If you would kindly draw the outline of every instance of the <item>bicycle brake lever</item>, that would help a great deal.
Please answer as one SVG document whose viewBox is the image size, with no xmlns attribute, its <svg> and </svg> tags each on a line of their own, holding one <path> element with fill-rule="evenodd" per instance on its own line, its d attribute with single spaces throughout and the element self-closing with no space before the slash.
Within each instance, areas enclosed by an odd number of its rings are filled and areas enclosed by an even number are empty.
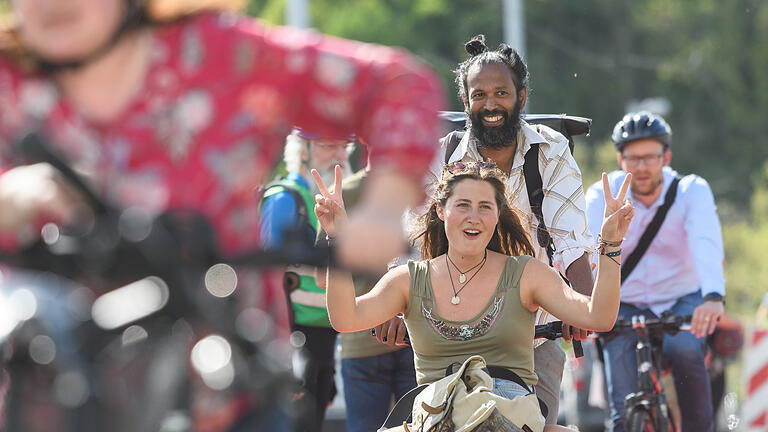
<svg viewBox="0 0 768 432">
<path fill-rule="evenodd" d="M 582 345 L 581 341 L 577 340 L 572 340 L 572 345 L 574 353 L 575 358 L 579 358 L 584 356 L 583 346 Z M 561 336 L 562 334 L 562 321 L 559 326 L 559 332 Z M 573 326 L 569 326 L 570 330 L 571 330 L 571 334 L 573 334 Z"/>
<path fill-rule="evenodd" d="M 574 339 L 573 344 L 573 349 L 575 358 L 579 358 L 584 356 L 584 352 L 583 349 L 582 342 Z"/>
</svg>

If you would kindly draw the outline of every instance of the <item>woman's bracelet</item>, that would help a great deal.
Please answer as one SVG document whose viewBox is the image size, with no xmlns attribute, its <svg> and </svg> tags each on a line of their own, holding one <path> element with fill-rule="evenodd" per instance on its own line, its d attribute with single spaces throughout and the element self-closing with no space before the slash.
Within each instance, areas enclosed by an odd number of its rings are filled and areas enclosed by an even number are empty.
<svg viewBox="0 0 768 432">
<path fill-rule="evenodd" d="M 620 247 L 624 239 L 623 237 L 621 240 L 615 241 L 609 241 L 602 238 L 601 234 L 598 234 L 598 242 L 597 251 L 602 255 L 606 254 L 606 247 Z"/>
<path fill-rule="evenodd" d="M 620 246 L 625 239 L 623 238 L 617 241 L 613 241 L 605 240 L 600 233 L 599 235 L 598 233 L 598 242 L 599 246 L 603 246 L 603 245 L 611 247 L 616 247 Z"/>
<path fill-rule="evenodd" d="M 614 251 L 610 251 L 610 252 L 605 250 L 605 247 L 601 247 L 603 248 L 599 249 L 599 254 L 607 257 L 615 263 L 620 266 L 620 262 L 615 259 L 615 257 L 617 257 L 621 255 L 621 249 L 616 250 Z"/>
</svg>

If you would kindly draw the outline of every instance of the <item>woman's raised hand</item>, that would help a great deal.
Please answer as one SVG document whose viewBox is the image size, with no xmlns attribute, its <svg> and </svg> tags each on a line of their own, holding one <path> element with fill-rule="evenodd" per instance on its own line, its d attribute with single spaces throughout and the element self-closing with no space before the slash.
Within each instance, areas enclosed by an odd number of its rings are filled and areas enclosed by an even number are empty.
<svg viewBox="0 0 768 432">
<path fill-rule="evenodd" d="M 619 241 L 623 238 L 634 215 L 634 208 L 630 200 L 625 198 L 631 180 L 632 174 L 628 173 L 623 182 L 617 196 L 612 196 L 607 174 L 603 172 L 602 176 L 605 207 L 604 218 L 601 229 L 601 237 L 610 242 Z"/>
<path fill-rule="evenodd" d="M 311 171 L 313 177 L 319 189 L 320 193 L 315 195 L 316 205 L 315 203 L 314 210 L 319 222 L 329 237 L 335 237 L 346 220 L 347 217 L 342 197 L 342 171 L 340 166 L 336 165 L 334 171 L 334 191 L 330 193 L 317 170 L 313 169 Z"/>
</svg>

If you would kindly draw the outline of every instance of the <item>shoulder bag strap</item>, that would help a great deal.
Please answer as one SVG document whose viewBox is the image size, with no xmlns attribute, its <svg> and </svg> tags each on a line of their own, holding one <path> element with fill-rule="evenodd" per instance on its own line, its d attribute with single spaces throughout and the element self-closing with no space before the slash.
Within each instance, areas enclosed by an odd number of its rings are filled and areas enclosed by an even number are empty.
<svg viewBox="0 0 768 432">
<path fill-rule="evenodd" d="M 544 195 L 543 190 L 543 184 L 538 164 L 539 144 L 534 143 L 526 153 L 524 159 L 523 173 L 525 178 L 527 192 L 531 209 L 538 220 L 537 235 L 537 241 L 540 246 L 546 249 L 550 266 L 552 266 L 553 262 L 554 246 L 544 220 L 542 209 Z"/>
<path fill-rule="evenodd" d="M 540 246 L 545 248 L 547 255 L 550 267 L 553 267 L 554 243 L 549 233 L 544 220 L 542 208 L 544 195 L 543 190 L 543 183 L 539 169 L 538 164 L 539 144 L 534 143 L 526 153 L 524 159 L 523 173 L 525 178 L 527 192 L 531 209 L 538 220 L 537 235 L 537 241 Z M 573 341 L 574 355 L 578 358 L 583 356 L 583 349 L 580 341 Z M 570 282 L 561 273 L 561 277 L 570 287 Z"/>
<path fill-rule="evenodd" d="M 665 196 L 664 203 L 657 210 L 653 218 L 641 236 L 637 246 L 622 265 L 621 272 L 621 282 L 623 283 L 637 265 L 658 232 L 671 206 L 675 201 L 677 190 L 677 186 L 681 178 L 679 175 L 673 179 Z"/>
</svg>

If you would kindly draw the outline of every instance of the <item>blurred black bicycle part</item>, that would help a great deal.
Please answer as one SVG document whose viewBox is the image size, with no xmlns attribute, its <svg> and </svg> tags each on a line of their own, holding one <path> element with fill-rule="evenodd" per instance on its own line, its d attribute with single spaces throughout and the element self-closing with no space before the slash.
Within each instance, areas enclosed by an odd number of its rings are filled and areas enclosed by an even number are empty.
<svg viewBox="0 0 768 432">
<path fill-rule="evenodd" d="M 218 249 L 215 236 L 206 219 L 192 210 L 176 210 L 153 216 L 136 209 L 121 209 L 100 197 L 48 145 L 42 134 L 28 133 L 18 143 L 19 164 L 45 162 L 58 169 L 90 206 L 93 216 L 89 223 L 68 228 L 47 224 L 39 241 L 14 253 L 0 255 L 0 262 L 37 273 L 23 273 L 27 279 L 14 286 L 4 282 L 2 305 L 15 312 L 4 316 L 0 325 L 0 347 L 4 361 L 0 388 L 9 383 L 4 400 L 4 430 L 13 431 L 155 431 L 286 430 L 294 413 L 288 412 L 295 379 L 291 371 L 290 346 L 273 337 L 270 312 L 253 307 L 239 308 L 235 298 L 238 276 L 255 268 L 296 262 L 312 265 L 329 264 L 329 249 L 298 242 L 301 236 L 288 233 L 284 248 L 267 251 L 252 251 L 224 257 Z M 68 280 L 83 281 L 83 286 Z"/>
</svg>

